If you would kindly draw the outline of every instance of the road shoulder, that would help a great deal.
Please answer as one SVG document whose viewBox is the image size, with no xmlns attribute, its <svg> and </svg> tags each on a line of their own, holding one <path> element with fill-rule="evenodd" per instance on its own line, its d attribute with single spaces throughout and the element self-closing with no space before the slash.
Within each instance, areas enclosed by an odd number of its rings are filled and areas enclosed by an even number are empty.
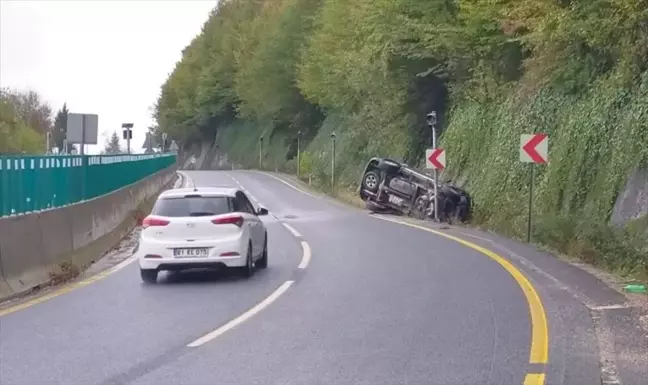
<svg viewBox="0 0 648 385">
<path fill-rule="evenodd" d="M 131 258 L 136 247 L 140 229 L 137 217 L 150 210 L 160 192 L 155 194 L 140 206 L 135 216 L 127 219 L 113 231 L 118 237 L 116 242 L 106 252 L 100 253 L 97 259 L 73 277 L 54 278 L 47 284 L 28 291 L 21 292 L 11 296 L 6 297 L 0 301 L 0 317 L 59 296 L 108 276 L 132 262 Z M 172 185 L 168 185 L 171 189 L 180 187 L 186 182 L 186 176 L 179 171 Z"/>
</svg>

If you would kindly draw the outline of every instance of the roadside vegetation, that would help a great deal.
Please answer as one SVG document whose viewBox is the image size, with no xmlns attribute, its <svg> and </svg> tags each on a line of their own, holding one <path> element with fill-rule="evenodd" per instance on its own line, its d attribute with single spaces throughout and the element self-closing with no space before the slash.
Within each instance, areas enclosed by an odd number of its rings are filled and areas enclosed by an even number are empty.
<svg viewBox="0 0 648 385">
<path fill-rule="evenodd" d="M 534 240 L 561 252 L 628 275 L 648 279 L 648 220 L 640 218 L 621 228 L 608 225 L 615 199 L 633 170 L 648 166 L 648 0 L 354 0 L 232 0 L 220 2 L 163 85 L 155 111 L 159 132 L 166 132 L 186 148 L 199 143 L 215 143 L 236 163 L 250 168 L 259 166 L 259 143 L 263 137 L 263 168 L 295 172 L 298 131 L 302 133 L 302 174 L 312 174 L 315 182 L 326 188 L 330 179 L 331 133 L 337 134 L 336 172 L 342 189 L 355 188 L 365 162 L 372 156 L 386 156 L 419 166 L 431 138 L 424 115 L 434 109 L 440 117 L 441 145 L 447 149 L 448 168 L 443 177 L 465 185 L 475 200 L 475 224 L 514 237 L 524 236 L 530 167 L 518 162 L 519 134 L 544 131 L 550 135 L 550 165 L 537 167 Z"/>
<path fill-rule="evenodd" d="M 68 110 L 65 104 L 52 120 L 52 110 L 48 103 L 42 100 L 41 96 L 33 91 L 20 91 L 9 89 L 0 89 L 0 155 L 31 154 L 44 154 L 46 147 L 46 138 L 47 132 L 52 132 L 52 147 L 62 148 L 65 135 L 65 129 Z"/>
</svg>

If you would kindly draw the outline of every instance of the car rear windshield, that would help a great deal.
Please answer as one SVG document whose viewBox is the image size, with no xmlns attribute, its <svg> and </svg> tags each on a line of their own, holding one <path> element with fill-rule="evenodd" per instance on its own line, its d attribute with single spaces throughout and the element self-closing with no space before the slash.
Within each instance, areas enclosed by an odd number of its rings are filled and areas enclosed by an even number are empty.
<svg viewBox="0 0 648 385">
<path fill-rule="evenodd" d="M 217 196 L 212 197 L 190 196 L 182 197 L 164 198 L 157 201 L 152 211 L 153 215 L 169 217 L 209 216 L 223 214 L 233 212 L 233 206 L 231 197 Z"/>
</svg>

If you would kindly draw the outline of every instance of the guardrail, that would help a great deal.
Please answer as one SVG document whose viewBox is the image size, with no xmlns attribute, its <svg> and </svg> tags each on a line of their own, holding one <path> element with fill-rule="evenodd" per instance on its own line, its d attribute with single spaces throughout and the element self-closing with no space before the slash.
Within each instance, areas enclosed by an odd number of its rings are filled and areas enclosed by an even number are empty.
<svg viewBox="0 0 648 385">
<path fill-rule="evenodd" d="M 121 155 L 51 156 L 0 156 L 0 217 L 21 214 L 66 206 L 106 194 L 131 184 L 170 166 L 176 162 L 176 154 Z"/>
</svg>

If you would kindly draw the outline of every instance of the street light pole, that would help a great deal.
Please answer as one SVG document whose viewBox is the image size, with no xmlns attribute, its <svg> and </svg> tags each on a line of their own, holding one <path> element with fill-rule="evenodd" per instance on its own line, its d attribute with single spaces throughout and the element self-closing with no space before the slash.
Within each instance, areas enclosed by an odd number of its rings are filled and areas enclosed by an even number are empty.
<svg viewBox="0 0 648 385">
<path fill-rule="evenodd" d="M 332 159 L 331 168 L 332 166 L 331 175 L 331 181 L 332 185 L 331 185 L 334 192 L 335 184 L 335 168 L 336 148 L 336 135 L 334 131 L 331 135 L 332 143 Z"/>
<path fill-rule="evenodd" d="M 262 170 L 263 170 L 263 139 L 264 139 L 263 135 L 262 135 L 259 140 L 259 169 Z"/>
<path fill-rule="evenodd" d="M 301 152 L 301 131 L 298 131 L 297 136 L 297 177 L 299 180 L 300 176 L 300 171 L 301 164 L 300 160 Z"/>
</svg>

